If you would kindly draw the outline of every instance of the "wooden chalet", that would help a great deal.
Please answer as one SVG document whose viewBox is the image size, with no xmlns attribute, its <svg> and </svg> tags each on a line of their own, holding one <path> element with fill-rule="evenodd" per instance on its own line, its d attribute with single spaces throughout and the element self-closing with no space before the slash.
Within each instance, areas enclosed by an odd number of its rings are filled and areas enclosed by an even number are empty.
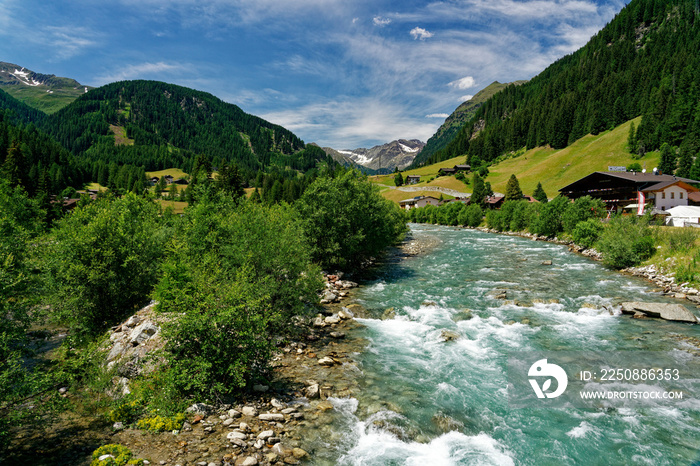
<svg viewBox="0 0 700 466">
<path fill-rule="evenodd" d="M 688 198 L 688 205 L 695 206 L 700 206 L 700 192 L 695 191 L 697 192 L 693 192 L 689 193 Z"/>
<path fill-rule="evenodd" d="M 688 205 L 688 199 L 690 194 L 699 190 L 689 184 L 699 182 L 695 180 L 668 175 L 653 173 L 621 172 L 595 172 L 560 189 L 560 193 L 572 199 L 576 199 L 587 195 L 602 200 L 609 211 L 619 211 L 637 202 L 639 192 L 643 193 L 646 201 L 650 202 L 652 207 L 662 211 L 680 205 Z"/>
<path fill-rule="evenodd" d="M 446 168 L 440 168 L 438 172 L 438 175 L 452 175 L 456 173 L 458 171 L 454 168 L 444 167 Z"/>
<path fill-rule="evenodd" d="M 419 175 L 407 175 L 405 181 L 406 184 L 416 184 L 421 181 L 420 180 L 421 176 Z"/>
<path fill-rule="evenodd" d="M 188 181 L 187 180 L 183 178 L 179 178 L 172 181 L 171 184 L 188 185 Z"/>
<path fill-rule="evenodd" d="M 454 166 L 455 171 L 462 172 L 469 172 L 471 169 L 470 165 L 463 164 L 459 164 Z"/>
<path fill-rule="evenodd" d="M 438 206 L 440 202 L 440 199 L 430 196 L 418 196 L 416 197 L 400 201 L 399 204 L 402 209 L 409 210 L 413 208 L 417 208 L 424 207 L 428 205 Z"/>
<path fill-rule="evenodd" d="M 174 177 L 170 175 L 166 175 L 164 176 L 166 183 L 167 184 L 172 184 Z"/>
<path fill-rule="evenodd" d="M 499 209 L 502 205 L 505 199 L 505 196 L 488 196 L 485 201 L 485 205 L 487 208 L 494 209 Z"/>
</svg>

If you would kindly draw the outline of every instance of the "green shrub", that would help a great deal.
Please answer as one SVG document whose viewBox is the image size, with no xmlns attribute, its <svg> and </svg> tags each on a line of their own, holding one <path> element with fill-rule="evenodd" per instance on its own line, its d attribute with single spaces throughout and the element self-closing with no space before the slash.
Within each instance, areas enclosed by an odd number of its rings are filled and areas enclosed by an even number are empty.
<svg viewBox="0 0 700 466">
<path fill-rule="evenodd" d="M 389 246 L 400 240 L 406 232 L 406 218 L 397 205 L 381 196 L 377 187 L 369 182 L 366 177 L 355 171 L 349 171 L 335 178 L 324 177 L 319 178 L 307 188 L 302 196 L 294 205 L 302 220 L 306 236 L 311 244 L 312 259 L 323 267 L 331 269 L 337 268 L 346 269 L 360 265 L 368 259 L 381 253 Z"/>
<path fill-rule="evenodd" d="M 92 454 L 93 459 L 90 466 L 123 466 L 129 464 L 139 464 L 130 462 L 132 455 L 132 453 L 130 449 L 122 445 L 116 444 L 110 444 L 99 447 Z M 112 455 L 100 462 L 99 458 L 105 455 Z"/>
<path fill-rule="evenodd" d="M 180 430 L 186 418 L 185 414 L 179 413 L 172 417 L 165 417 L 158 415 L 138 420 L 136 425 L 140 429 L 147 430 L 154 433 L 170 431 L 176 430 Z"/>
<path fill-rule="evenodd" d="M 598 242 L 598 248 L 603 255 L 603 262 L 611 267 L 619 269 L 638 265 L 645 260 L 651 257 L 655 250 L 653 232 L 649 228 L 649 217 L 621 216 L 612 218 L 603 231 Z"/>
<path fill-rule="evenodd" d="M 46 282 L 53 314 L 59 321 L 67 323 L 78 333 L 93 335 L 118 322 L 133 311 L 134 307 L 146 303 L 156 281 L 166 239 L 159 224 L 160 214 L 158 206 L 149 200 L 129 194 L 120 199 L 104 198 L 77 208 L 58 223 L 47 245 L 44 256 Z"/>
<path fill-rule="evenodd" d="M 591 218 L 600 218 L 606 213 L 605 206 L 602 200 L 592 198 L 589 196 L 583 196 L 568 205 L 562 215 L 562 222 L 563 230 L 568 233 L 572 233 L 577 224 Z"/>
<path fill-rule="evenodd" d="M 570 203 L 569 199 L 564 196 L 557 196 L 554 200 L 545 204 L 539 204 L 539 208 L 536 212 L 537 216 L 532 218 L 529 229 L 533 233 L 549 237 L 555 236 L 559 233 L 563 231 L 563 215 Z"/>
<path fill-rule="evenodd" d="M 596 242 L 605 228 L 599 219 L 591 218 L 590 219 L 580 222 L 575 226 L 571 234 L 573 239 L 576 244 L 585 248 L 591 248 Z"/>
<path fill-rule="evenodd" d="M 471 204 L 461 210 L 458 219 L 459 224 L 468 226 L 473 227 L 478 227 L 481 223 L 483 219 L 484 215 L 482 210 L 480 206 L 475 204 Z"/>
<path fill-rule="evenodd" d="M 128 424 L 134 421 L 139 415 L 143 409 L 143 403 L 138 399 L 133 399 L 131 396 L 127 396 L 121 400 L 115 408 L 110 411 L 109 418 L 112 423 L 120 422 Z"/>
</svg>

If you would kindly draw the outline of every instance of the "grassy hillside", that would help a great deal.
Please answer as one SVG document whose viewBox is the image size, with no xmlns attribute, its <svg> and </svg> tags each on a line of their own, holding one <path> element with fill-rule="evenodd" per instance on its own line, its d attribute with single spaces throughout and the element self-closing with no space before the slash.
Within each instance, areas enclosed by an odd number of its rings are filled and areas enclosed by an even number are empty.
<svg viewBox="0 0 700 466">
<path fill-rule="evenodd" d="M 629 127 L 633 121 L 638 127 L 641 117 L 627 122 L 610 131 L 595 135 L 587 135 L 566 148 L 559 150 L 543 147 L 534 148 L 517 157 L 505 160 L 489 167 L 490 172 L 487 178 L 495 192 L 505 192 L 506 184 L 511 174 L 516 175 L 525 194 L 531 195 L 539 181 L 544 189 L 550 198 L 555 197 L 559 189 L 595 171 L 607 171 L 608 166 L 626 166 L 634 162 L 638 162 L 649 171 L 658 166 L 660 157 L 659 152 L 651 152 L 639 160 L 634 160 L 626 149 Z M 428 183 L 429 178 L 436 177 L 438 170 L 443 167 L 450 167 L 464 162 L 464 155 L 431 165 L 403 172 L 404 179 L 407 175 L 422 175 L 422 181 L 414 186 L 439 186 L 471 193 L 471 188 L 452 176 L 442 176 Z M 393 190 L 385 190 L 381 193 L 387 198 L 397 201 L 420 193 L 409 193 Z M 394 174 L 369 178 L 378 185 L 393 186 Z M 407 196 L 397 199 L 395 193 L 400 193 Z"/>
<path fill-rule="evenodd" d="M 71 87 L 51 89 L 49 93 L 46 86 L 33 87 L 23 86 L 2 86 L 4 90 L 18 100 L 33 108 L 40 110 L 47 114 L 52 114 L 65 107 L 85 93 L 84 87 L 75 88 Z"/>
</svg>

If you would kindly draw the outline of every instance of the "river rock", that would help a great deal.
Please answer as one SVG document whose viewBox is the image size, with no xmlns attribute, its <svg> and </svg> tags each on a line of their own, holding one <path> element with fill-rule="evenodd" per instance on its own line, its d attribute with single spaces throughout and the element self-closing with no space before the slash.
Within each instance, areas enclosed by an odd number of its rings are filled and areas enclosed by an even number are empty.
<svg viewBox="0 0 700 466">
<path fill-rule="evenodd" d="M 542 261 L 542 265 L 549 266 L 553 265 L 552 260 L 544 260 L 546 261 Z"/>
<path fill-rule="evenodd" d="M 438 305 L 437 302 L 430 300 L 424 300 L 421 304 L 421 306 L 425 306 L 428 307 L 432 306 L 436 306 Z"/>
<path fill-rule="evenodd" d="M 131 333 L 129 338 L 130 342 L 133 346 L 137 346 L 143 343 L 155 335 L 158 331 L 159 327 L 150 322 L 145 322 L 133 329 Z"/>
<path fill-rule="evenodd" d="M 258 461 L 255 457 L 250 456 L 246 457 L 238 458 L 235 463 L 235 466 L 254 466 L 258 465 Z"/>
<path fill-rule="evenodd" d="M 384 320 L 390 320 L 394 319 L 396 314 L 394 309 L 395 308 L 391 307 L 385 310 L 382 315 L 381 319 Z"/>
<path fill-rule="evenodd" d="M 698 323 L 697 317 L 690 311 L 681 304 L 655 303 L 631 302 L 624 302 L 621 309 L 623 314 L 630 314 L 634 315 L 638 311 L 648 316 L 660 318 L 666 320 L 694 323 Z"/>
<path fill-rule="evenodd" d="M 284 409 L 288 406 L 275 398 L 272 398 L 270 402 L 270 403 L 273 407 L 282 410 L 280 409 Z"/>
<path fill-rule="evenodd" d="M 276 443 L 272 448 L 272 452 L 279 456 L 279 457 L 284 458 L 291 456 L 292 456 L 293 452 L 292 450 L 281 443 Z"/>
<path fill-rule="evenodd" d="M 319 384 L 312 384 L 305 388 L 304 392 L 306 396 L 308 399 L 312 399 L 319 398 L 320 394 L 319 389 Z"/>
<path fill-rule="evenodd" d="M 453 315 L 452 318 L 453 321 L 456 322 L 467 320 L 469 320 L 473 318 L 473 313 L 470 309 L 466 309 L 464 310 L 459 312 Z"/>
<path fill-rule="evenodd" d="M 444 342 L 452 341 L 456 340 L 460 338 L 460 334 L 456 332 L 451 330 L 443 329 L 441 332 L 440 336 L 440 340 Z"/>
<path fill-rule="evenodd" d="M 246 406 L 242 408 L 242 414 L 246 416 L 252 417 L 256 416 L 258 412 L 256 408 L 251 406 Z"/>
<path fill-rule="evenodd" d="M 337 339 L 341 339 L 345 338 L 345 333 L 341 332 L 331 332 L 330 335 L 333 338 Z"/>
<path fill-rule="evenodd" d="M 187 408 L 185 412 L 190 413 L 197 415 L 205 416 L 214 411 L 215 410 L 214 406 L 202 403 L 195 403 Z"/>
<path fill-rule="evenodd" d="M 331 366 L 335 365 L 335 361 L 330 357 L 326 356 L 326 357 L 321 358 L 318 362 L 319 365 L 324 366 Z"/>
<path fill-rule="evenodd" d="M 259 439 L 266 440 L 269 438 L 274 436 L 274 431 L 272 430 L 267 430 L 262 432 L 256 437 Z"/>
<path fill-rule="evenodd" d="M 265 421 L 284 421 L 285 419 L 283 414 L 275 413 L 267 413 L 263 414 L 259 414 L 258 419 Z"/>
<path fill-rule="evenodd" d="M 490 292 L 489 292 L 488 296 L 495 299 L 507 299 L 507 290 L 501 289 L 495 289 Z"/>
<path fill-rule="evenodd" d="M 292 454 L 295 458 L 300 459 L 304 458 L 308 456 L 308 453 L 304 450 L 300 448 L 293 448 L 292 453 Z"/>
<path fill-rule="evenodd" d="M 336 324 L 340 322 L 340 317 L 336 314 L 334 314 L 334 315 L 326 317 L 323 321 L 327 324 Z"/>
<path fill-rule="evenodd" d="M 227 439 L 232 440 L 236 439 L 241 440 L 246 440 L 248 436 L 244 433 L 237 431 L 231 431 L 233 432 L 229 432 L 226 436 Z"/>
<path fill-rule="evenodd" d="M 353 319 L 354 315 L 350 309 L 346 307 L 343 307 L 338 313 L 338 317 L 339 317 L 343 320 Z"/>
</svg>

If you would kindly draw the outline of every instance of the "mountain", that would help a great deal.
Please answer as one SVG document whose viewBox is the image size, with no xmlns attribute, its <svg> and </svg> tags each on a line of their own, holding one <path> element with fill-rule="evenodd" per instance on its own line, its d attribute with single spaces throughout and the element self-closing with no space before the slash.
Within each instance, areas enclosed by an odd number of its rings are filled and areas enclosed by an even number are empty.
<svg viewBox="0 0 700 466">
<path fill-rule="evenodd" d="M 521 86 L 509 86 L 484 103 L 447 146 L 429 157 L 428 164 L 466 154 L 472 167 L 490 163 L 505 153 L 516 153 L 521 149 L 548 145 L 555 149 L 563 148 L 587 134 L 599 134 L 635 117 L 642 116 L 641 122 L 632 135 L 633 151 L 641 156 L 666 144 L 677 149 L 673 154 L 696 156 L 700 150 L 700 14 L 695 0 L 633 0 L 581 49 L 555 62 L 537 76 Z"/>
<path fill-rule="evenodd" d="M 304 142 L 287 129 L 246 113 L 235 105 L 227 103 L 208 93 L 162 82 L 139 80 L 112 83 L 92 90 L 47 119 L 42 127 L 59 142 L 75 154 L 94 160 L 144 166 L 148 171 L 176 167 L 189 172 L 197 154 L 205 154 L 216 168 L 224 162 L 233 162 L 248 174 L 274 167 L 306 171 L 328 158 L 321 150 L 304 151 Z"/>
<path fill-rule="evenodd" d="M 0 88 L 18 100 L 34 108 L 49 114 L 53 113 L 71 103 L 81 95 L 86 93 L 90 88 L 82 85 L 74 79 L 59 77 L 51 75 L 37 73 L 15 64 L 0 62 Z"/>
<path fill-rule="evenodd" d="M 421 151 L 426 144 L 416 139 L 411 140 L 399 139 L 386 144 L 375 146 L 369 149 L 364 148 L 360 148 L 352 150 L 337 150 L 326 147 L 322 149 L 335 160 L 346 166 L 355 165 L 369 169 L 375 174 L 393 172 L 397 167 L 401 170 L 411 165 L 416 157 Z"/>
<path fill-rule="evenodd" d="M 463 125 L 472 118 L 478 109 L 490 98 L 497 93 L 506 88 L 509 84 L 518 85 L 526 83 L 527 81 L 522 80 L 511 83 L 502 84 L 497 81 L 495 81 L 485 88 L 481 90 L 470 99 L 459 105 L 427 142 L 424 148 L 412 163 L 412 167 L 416 167 L 421 165 L 433 154 L 437 151 L 444 148 L 457 134 Z"/>
</svg>

